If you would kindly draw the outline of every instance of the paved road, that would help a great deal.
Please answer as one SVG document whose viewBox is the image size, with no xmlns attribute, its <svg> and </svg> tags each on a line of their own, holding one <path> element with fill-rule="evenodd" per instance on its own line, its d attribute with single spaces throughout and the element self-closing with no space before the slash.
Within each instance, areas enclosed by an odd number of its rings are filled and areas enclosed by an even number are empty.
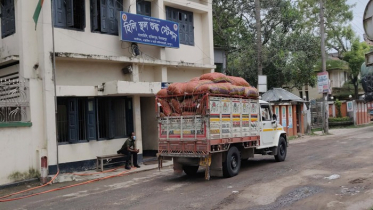
<svg viewBox="0 0 373 210">
<path fill-rule="evenodd" d="M 272 156 L 257 156 L 256 158 L 243 163 L 240 175 L 229 179 L 219 178 L 213 178 L 209 181 L 204 181 L 204 173 L 201 169 L 198 176 L 191 178 L 184 175 L 180 176 L 173 176 L 171 167 L 164 169 L 160 172 L 154 170 L 106 180 L 78 187 L 50 193 L 7 203 L 0 203 L 0 210 L 11 209 L 70 209 L 139 209 L 143 210 L 170 209 L 252 209 L 256 210 L 275 209 L 292 209 L 296 210 L 319 209 L 370 209 L 373 205 L 373 127 L 354 129 L 332 130 L 333 135 L 308 137 L 292 141 L 288 151 L 288 156 L 285 162 L 277 163 Z M 63 184 L 48 187 L 42 190 L 55 188 Z"/>
</svg>

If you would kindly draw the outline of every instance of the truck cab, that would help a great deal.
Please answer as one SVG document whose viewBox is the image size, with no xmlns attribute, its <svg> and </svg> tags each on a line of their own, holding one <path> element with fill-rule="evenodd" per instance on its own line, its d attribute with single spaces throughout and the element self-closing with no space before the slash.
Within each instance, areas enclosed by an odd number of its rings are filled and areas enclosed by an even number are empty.
<svg viewBox="0 0 373 210">
<path fill-rule="evenodd" d="M 278 146 L 278 142 L 281 135 L 285 136 L 286 134 L 282 125 L 278 123 L 277 118 L 277 117 L 279 117 L 272 113 L 272 108 L 271 106 L 268 102 L 260 100 L 259 99 L 260 109 L 259 115 L 260 119 L 260 133 L 261 145 L 257 148 L 259 149 Z M 286 144 L 287 146 L 287 141 Z"/>
</svg>

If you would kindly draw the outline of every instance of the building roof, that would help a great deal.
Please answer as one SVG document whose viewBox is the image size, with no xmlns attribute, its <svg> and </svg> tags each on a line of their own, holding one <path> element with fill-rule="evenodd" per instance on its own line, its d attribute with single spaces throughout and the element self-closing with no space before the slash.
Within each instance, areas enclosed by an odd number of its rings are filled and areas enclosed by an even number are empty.
<svg viewBox="0 0 373 210">
<path fill-rule="evenodd" d="M 307 102 L 301 98 L 286 90 L 282 88 L 274 88 L 270 90 L 263 94 L 261 99 L 265 101 L 271 102 L 286 101 Z M 281 97 L 281 101 L 280 99 Z"/>
</svg>

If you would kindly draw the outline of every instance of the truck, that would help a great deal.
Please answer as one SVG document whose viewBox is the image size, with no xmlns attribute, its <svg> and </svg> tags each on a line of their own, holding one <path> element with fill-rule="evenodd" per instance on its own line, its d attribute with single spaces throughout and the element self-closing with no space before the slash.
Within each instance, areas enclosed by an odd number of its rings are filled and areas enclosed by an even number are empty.
<svg viewBox="0 0 373 210">
<path fill-rule="evenodd" d="M 172 158 L 174 173 L 179 175 L 184 171 L 187 175 L 192 176 L 196 174 L 200 166 L 205 167 L 205 179 L 209 180 L 211 176 L 228 177 L 236 176 L 240 171 L 242 160 L 253 158 L 255 154 L 264 155 L 273 155 L 276 161 L 280 162 L 286 159 L 288 143 L 288 139 L 285 130 L 277 120 L 277 116 L 272 113 L 271 105 L 267 102 L 253 98 L 239 97 L 227 95 L 205 93 L 197 96 L 193 95 L 158 97 L 156 99 L 156 106 L 158 129 L 158 160 L 159 168 L 162 168 L 162 161 L 166 158 Z M 175 100 L 181 101 L 179 97 L 190 98 L 196 102 L 193 104 L 186 104 L 180 103 L 179 105 L 187 114 L 182 113 L 168 116 L 165 116 L 161 111 L 163 104 L 158 102 L 161 100 L 168 101 Z"/>
</svg>

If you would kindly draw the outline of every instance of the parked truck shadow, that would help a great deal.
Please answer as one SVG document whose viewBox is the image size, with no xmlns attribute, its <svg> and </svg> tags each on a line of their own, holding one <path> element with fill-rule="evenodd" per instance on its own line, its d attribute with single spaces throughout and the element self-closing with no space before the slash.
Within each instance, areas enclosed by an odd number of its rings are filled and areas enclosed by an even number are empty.
<svg viewBox="0 0 373 210">
<path fill-rule="evenodd" d="M 267 156 L 269 157 L 260 157 L 252 159 L 247 160 L 243 160 L 241 161 L 241 165 L 240 174 L 242 173 L 246 173 L 253 170 L 258 170 L 261 168 L 270 167 L 270 165 L 276 163 L 275 159 L 272 157 Z M 179 182 L 186 181 L 195 183 L 200 182 L 204 182 L 205 180 L 205 169 L 204 167 L 200 167 L 196 175 L 192 176 L 189 176 L 184 173 L 181 175 L 176 175 L 172 176 L 167 179 L 167 182 L 173 182 L 177 183 Z M 222 179 L 226 179 L 223 177 L 217 177 L 211 176 L 210 181 Z"/>
</svg>

